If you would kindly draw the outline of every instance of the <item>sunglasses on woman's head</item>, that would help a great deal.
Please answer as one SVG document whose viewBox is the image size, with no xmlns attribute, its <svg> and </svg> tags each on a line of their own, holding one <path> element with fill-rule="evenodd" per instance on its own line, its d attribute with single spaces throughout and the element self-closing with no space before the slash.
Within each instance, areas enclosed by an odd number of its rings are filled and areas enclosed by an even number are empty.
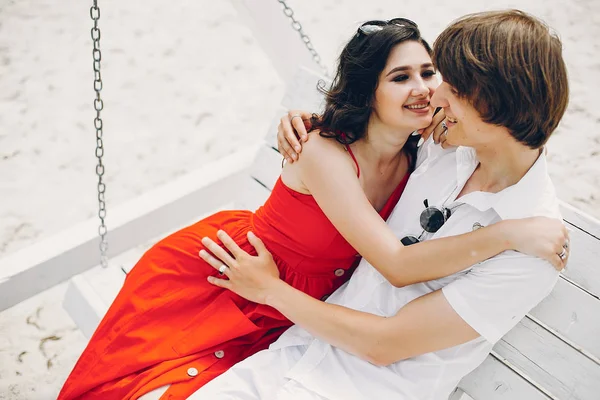
<svg viewBox="0 0 600 400">
<path fill-rule="evenodd" d="M 408 19 L 404 18 L 395 18 L 387 21 L 381 20 L 375 20 L 366 22 L 359 27 L 357 33 L 365 35 L 369 35 L 375 32 L 382 30 L 385 26 L 392 25 L 412 27 L 412 28 L 419 29 L 416 23 Z"/>
</svg>

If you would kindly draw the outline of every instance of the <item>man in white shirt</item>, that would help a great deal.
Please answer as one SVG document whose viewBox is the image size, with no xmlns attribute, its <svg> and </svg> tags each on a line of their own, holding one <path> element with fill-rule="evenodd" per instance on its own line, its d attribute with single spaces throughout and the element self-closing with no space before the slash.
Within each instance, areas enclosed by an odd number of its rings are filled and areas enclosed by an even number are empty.
<svg viewBox="0 0 600 400">
<path fill-rule="evenodd" d="M 558 272 L 546 261 L 510 250 L 443 279 L 398 288 L 393 286 L 364 259 L 349 281 L 323 304 L 281 282 L 243 291 L 233 274 L 228 281 L 214 282 L 254 301 L 265 303 L 277 309 L 296 324 L 269 348 L 240 363 L 196 392 L 190 399 L 338 399 L 342 400 L 363 399 L 446 399 L 461 379 L 485 360 L 495 343 L 550 292 L 557 280 Z M 568 101 L 568 84 L 559 41 L 541 21 L 518 11 L 475 14 L 461 18 L 443 31 L 434 44 L 434 63 L 445 79 L 430 101 L 434 107 L 444 107 L 447 129 L 440 140 L 458 148 L 454 150 L 436 146 L 431 138 L 420 147 L 416 168 L 388 224 L 403 241 L 424 240 L 462 234 L 501 220 L 537 216 L 560 217 L 556 195 L 548 174 L 545 156 L 541 150 L 563 115 Z M 451 216 L 435 234 L 425 232 L 419 223 L 427 204 L 451 212 Z M 243 262 L 259 274 L 271 260 L 259 239 L 253 239 L 259 257 L 245 257 Z"/>
</svg>

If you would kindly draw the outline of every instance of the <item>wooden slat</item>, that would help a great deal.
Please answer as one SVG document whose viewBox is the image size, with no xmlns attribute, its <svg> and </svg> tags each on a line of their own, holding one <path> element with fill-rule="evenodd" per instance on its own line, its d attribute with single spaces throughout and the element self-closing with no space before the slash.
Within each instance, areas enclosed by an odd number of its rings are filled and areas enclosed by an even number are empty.
<svg viewBox="0 0 600 400">
<path fill-rule="evenodd" d="M 448 400 L 474 400 L 473 398 L 466 393 L 464 392 L 460 389 L 456 388 L 454 392 L 450 395 Z"/>
<path fill-rule="evenodd" d="M 109 257 L 114 256 L 193 217 L 217 206 L 235 195 L 235 189 L 245 174 L 256 153 L 256 147 L 250 147 L 214 162 L 115 208 L 110 213 L 110 227 L 108 235 L 109 246 L 108 251 Z M 92 219 L 12 254 L 0 260 L 0 312 L 34 295 L 97 265 L 99 261 L 98 245 L 97 220 Z"/>
<path fill-rule="evenodd" d="M 597 219 L 579 210 L 565 202 L 561 202 L 561 212 L 564 219 L 572 225 L 575 226 L 599 239 L 600 239 L 600 221 Z"/>
<path fill-rule="evenodd" d="M 464 397 L 468 395 L 458 388 L 455 388 L 455 389 L 450 395 L 448 399 L 449 400 L 464 400 Z"/>
<path fill-rule="evenodd" d="M 157 236 L 150 238 L 146 241 L 111 259 L 107 268 L 95 267 L 71 279 L 62 305 L 86 337 L 90 337 L 122 286 L 125 279 L 125 271 L 130 271 L 148 248 L 162 238 L 181 228 L 224 209 L 232 209 L 236 206 L 233 201 L 234 196 L 230 195 L 227 202 L 222 203 L 220 207 L 210 210 L 204 209 L 202 215 L 195 215 L 178 226 L 174 225 L 169 230 L 163 231 Z M 217 198 L 221 195 L 215 190 L 207 194 Z M 237 186 L 243 183 L 229 180 L 229 184 Z"/>
<path fill-rule="evenodd" d="M 583 349 L 600 360 L 600 301 L 563 279 L 559 279 L 558 283 L 550 295 L 531 311 L 530 315 L 560 334 L 573 343 L 575 347 Z"/>
<path fill-rule="evenodd" d="M 565 277 L 571 280 L 589 292 L 596 297 L 600 299 L 600 240 L 578 228 L 574 227 L 570 234 L 571 240 L 571 253 L 568 265 L 564 273 Z"/>
<path fill-rule="evenodd" d="M 125 279 L 125 274 L 121 268 L 129 271 L 141 257 L 148 245 L 139 245 L 111 259 L 108 268 L 97 266 L 71 279 L 63 303 L 64 308 L 85 336 L 90 338 L 121 288 Z"/>
<path fill-rule="evenodd" d="M 252 164 L 250 175 L 260 182 L 263 185 L 271 191 L 281 173 L 282 165 L 282 156 L 273 148 L 265 144 L 259 150 L 257 156 L 253 165 Z"/>
<path fill-rule="evenodd" d="M 494 351 L 558 399 L 591 400 L 600 392 L 600 366 L 526 317 L 494 347 Z"/>
<path fill-rule="evenodd" d="M 271 192 L 270 190 L 265 187 L 254 178 L 249 176 L 244 181 L 240 197 L 235 203 L 235 209 L 244 209 L 254 211 L 265 203 Z"/>
<path fill-rule="evenodd" d="M 531 312 L 531 316 L 524 319 L 496 345 L 495 350 L 507 363 L 515 368 L 514 376 L 522 380 L 521 374 L 557 399 L 579 399 L 592 400 L 600 390 L 600 365 L 598 361 L 600 348 L 600 301 L 594 296 L 565 279 L 560 278 L 552 293 Z M 598 282 L 597 278 L 590 282 L 581 278 L 594 273 L 593 267 L 595 258 L 589 258 L 600 250 L 600 240 L 576 228 L 571 235 L 573 252 L 568 269 L 571 279 L 578 279 L 585 287 L 593 289 Z M 489 381 L 502 363 L 496 360 L 491 364 L 489 359 L 465 379 L 462 388 L 477 400 L 486 400 L 495 398 L 497 390 L 491 387 L 483 388 L 477 383 Z M 506 394 L 498 399 L 530 399 L 522 394 Z M 510 371 L 510 367 L 504 366 L 506 371 Z"/>
<path fill-rule="evenodd" d="M 527 381 L 519 376 L 492 356 L 488 356 L 488 358 L 472 373 L 466 377 L 459 383 L 458 387 L 474 399 L 479 400 L 546 400 L 550 399 Z"/>
<path fill-rule="evenodd" d="M 277 150 L 277 135 L 279 122 L 281 117 L 287 114 L 287 110 L 281 108 L 277 110 L 277 111 L 269 126 L 267 133 L 264 140 L 265 140 L 266 144 Z"/>
<path fill-rule="evenodd" d="M 112 298 L 107 302 L 97 293 L 98 282 L 90 281 L 82 274 L 72 277 L 69 283 L 63 302 L 63 307 L 86 338 L 90 338 L 94 332 L 103 316 L 107 311 Z M 114 283 L 121 287 L 126 274 L 117 269 L 117 273 L 109 275 L 115 278 Z M 115 292 L 115 296 L 118 291 L 118 287 Z M 110 268 L 111 273 L 114 269 Z M 105 270 L 105 274 L 109 272 Z"/>
</svg>

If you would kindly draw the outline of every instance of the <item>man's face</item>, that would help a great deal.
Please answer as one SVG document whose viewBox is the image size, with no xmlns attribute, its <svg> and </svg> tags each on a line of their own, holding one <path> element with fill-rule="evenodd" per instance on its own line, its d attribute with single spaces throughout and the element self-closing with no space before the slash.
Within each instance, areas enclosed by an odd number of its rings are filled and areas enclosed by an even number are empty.
<svg viewBox="0 0 600 400">
<path fill-rule="evenodd" d="M 455 89 L 446 82 L 442 82 L 433 95 L 431 101 L 432 107 L 443 107 L 446 117 L 446 123 L 448 128 L 447 139 L 448 143 L 454 146 L 463 146 L 476 147 L 483 145 L 491 139 L 486 133 L 486 123 L 482 121 L 480 115 L 468 100 L 459 97 Z"/>
</svg>

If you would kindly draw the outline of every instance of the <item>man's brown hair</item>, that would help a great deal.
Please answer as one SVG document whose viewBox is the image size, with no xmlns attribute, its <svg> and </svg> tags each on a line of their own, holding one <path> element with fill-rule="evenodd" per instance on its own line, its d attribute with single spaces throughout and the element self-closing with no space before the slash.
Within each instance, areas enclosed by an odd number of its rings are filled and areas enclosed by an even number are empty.
<svg viewBox="0 0 600 400">
<path fill-rule="evenodd" d="M 569 93 L 566 67 L 562 55 L 562 43 L 544 22 L 519 10 L 509 10 L 471 14 L 456 20 L 439 35 L 434 44 L 433 61 L 447 83 L 457 90 L 459 96 L 468 100 L 480 115 L 483 121 L 508 128 L 512 136 L 520 142 L 532 148 L 538 148 L 544 145 L 557 126 L 567 108 Z"/>
</svg>

